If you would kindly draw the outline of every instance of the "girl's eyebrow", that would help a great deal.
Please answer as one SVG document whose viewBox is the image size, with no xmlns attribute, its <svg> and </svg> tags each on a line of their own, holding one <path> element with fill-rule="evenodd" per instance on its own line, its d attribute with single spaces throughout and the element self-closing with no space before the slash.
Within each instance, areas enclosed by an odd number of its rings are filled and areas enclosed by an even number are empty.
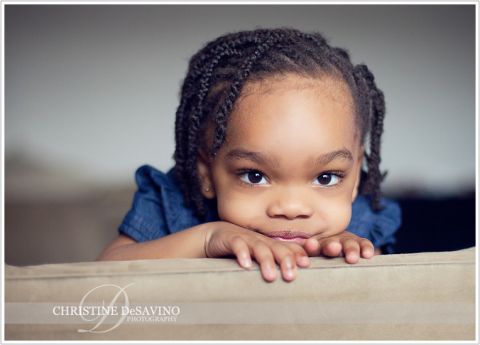
<svg viewBox="0 0 480 345">
<path fill-rule="evenodd" d="M 343 148 L 344 149 L 337 150 L 324 154 L 320 155 L 315 161 L 314 165 L 325 165 L 332 161 L 336 159 L 343 159 L 348 161 L 351 162 L 353 161 L 353 156 L 351 152 L 347 149 Z"/>
<path fill-rule="evenodd" d="M 270 165 L 278 168 L 279 164 L 278 160 L 265 154 L 259 152 L 255 152 L 237 148 L 238 149 L 233 149 L 226 154 L 225 159 L 230 160 L 244 159 L 252 161 L 258 164 L 263 164 Z M 336 150 L 321 155 L 314 160 L 314 165 L 325 165 L 334 160 L 339 159 L 344 159 L 349 161 L 353 161 L 353 156 L 351 152 L 347 149 L 343 148 L 343 149 Z"/>
<path fill-rule="evenodd" d="M 236 148 L 238 149 L 233 149 L 226 154 L 225 159 L 227 160 L 231 160 L 246 159 L 254 162 L 260 164 L 270 165 L 274 167 L 278 167 L 279 165 L 278 160 L 265 154 L 259 152 L 255 152 Z"/>
</svg>

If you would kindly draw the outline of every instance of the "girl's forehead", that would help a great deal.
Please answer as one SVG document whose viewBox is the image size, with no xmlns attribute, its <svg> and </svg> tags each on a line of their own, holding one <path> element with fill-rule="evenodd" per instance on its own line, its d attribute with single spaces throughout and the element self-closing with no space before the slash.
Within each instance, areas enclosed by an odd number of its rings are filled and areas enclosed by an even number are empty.
<svg viewBox="0 0 480 345">
<path fill-rule="evenodd" d="M 286 113 L 292 117 L 301 117 L 303 112 L 323 117 L 330 115 L 337 117 L 345 116 L 354 119 L 355 107 L 351 91 L 347 83 L 342 79 L 328 75 L 323 75 L 319 77 L 307 77 L 291 73 L 286 75 L 275 76 L 260 80 L 247 82 L 231 113 L 231 118 L 239 120 L 246 117 L 256 117 L 255 121 L 262 121 L 264 117 L 262 114 L 273 112 Z"/>
<path fill-rule="evenodd" d="M 231 144 L 249 144 L 260 147 L 270 146 L 295 147 L 300 147 L 302 142 L 317 146 L 352 146 L 356 139 L 355 113 L 352 98 L 348 87 L 345 82 L 331 77 L 315 78 L 309 78 L 293 75 L 288 75 L 272 79 L 266 79 L 259 82 L 250 82 L 242 97 L 238 99 L 229 121 L 226 140 Z"/>
</svg>

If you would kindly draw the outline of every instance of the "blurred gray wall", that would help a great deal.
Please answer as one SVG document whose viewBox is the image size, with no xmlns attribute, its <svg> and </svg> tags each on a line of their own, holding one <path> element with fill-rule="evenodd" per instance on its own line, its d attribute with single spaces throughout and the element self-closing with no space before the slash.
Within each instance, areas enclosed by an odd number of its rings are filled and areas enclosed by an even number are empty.
<svg viewBox="0 0 480 345">
<path fill-rule="evenodd" d="M 133 172 L 140 164 L 149 163 L 164 171 L 171 166 L 174 147 L 174 120 L 180 86 L 185 74 L 189 57 L 206 42 L 226 32 L 257 27 L 292 26 L 300 29 L 322 31 L 333 45 L 347 47 L 355 63 L 368 63 L 385 94 L 388 108 L 383 145 L 383 168 L 390 171 L 384 187 L 393 192 L 412 187 L 430 193 L 449 193 L 475 186 L 475 9 L 473 5 L 256 5 L 155 5 L 151 6 L 23 5 L 5 5 L 5 92 L 6 188 L 10 195 L 38 192 L 43 195 L 56 186 L 73 186 L 72 180 L 105 185 L 124 183 L 133 184 Z M 55 176 L 49 185 L 39 178 L 41 174 Z"/>
</svg>

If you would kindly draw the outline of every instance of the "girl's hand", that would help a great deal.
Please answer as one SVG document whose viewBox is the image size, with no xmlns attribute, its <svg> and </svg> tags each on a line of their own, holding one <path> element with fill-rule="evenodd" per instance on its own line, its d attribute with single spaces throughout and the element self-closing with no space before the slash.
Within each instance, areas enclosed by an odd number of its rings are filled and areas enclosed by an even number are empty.
<svg viewBox="0 0 480 345">
<path fill-rule="evenodd" d="M 308 267 L 310 263 L 308 256 L 304 249 L 298 243 L 283 242 L 273 239 L 261 234 L 227 222 L 220 221 L 210 224 L 216 224 L 208 229 L 206 233 L 204 249 L 206 257 L 222 257 L 230 255 L 235 256 L 240 266 L 247 269 L 251 268 L 252 264 L 252 256 L 260 266 L 262 277 L 268 282 L 274 281 L 277 277 L 276 268 L 277 263 L 280 267 L 281 275 L 285 281 L 291 281 L 296 278 L 297 270 L 297 266 L 302 267 Z"/>
<path fill-rule="evenodd" d="M 374 254 L 374 247 L 370 240 L 358 236 L 348 231 L 345 231 L 339 234 L 329 237 L 312 237 L 306 241 L 303 247 L 309 256 L 317 256 L 322 255 L 330 257 L 344 256 L 347 263 L 353 264 L 357 263 L 360 257 L 370 259 Z"/>
</svg>

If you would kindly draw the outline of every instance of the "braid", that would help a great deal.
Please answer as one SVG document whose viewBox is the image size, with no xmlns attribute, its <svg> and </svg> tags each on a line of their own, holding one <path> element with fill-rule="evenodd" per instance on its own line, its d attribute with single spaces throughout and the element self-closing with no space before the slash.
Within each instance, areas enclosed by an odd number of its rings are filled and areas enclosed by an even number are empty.
<svg viewBox="0 0 480 345">
<path fill-rule="evenodd" d="M 380 185 L 386 174 L 382 174 L 379 167 L 381 160 L 380 152 L 381 144 L 381 138 L 383 131 L 383 122 L 385 114 L 385 104 L 383 92 L 377 88 L 374 78 L 368 67 L 362 64 L 355 66 L 354 73 L 362 83 L 365 90 L 368 115 L 370 126 L 370 153 L 365 155 L 367 162 L 368 171 L 362 186 L 362 193 L 372 195 L 372 205 L 375 210 L 380 209 Z"/>
<path fill-rule="evenodd" d="M 212 58 L 209 64 L 207 64 L 203 70 L 203 75 L 199 82 L 199 87 L 197 97 L 197 104 L 195 105 L 194 112 L 195 115 L 191 117 L 187 125 L 188 131 L 188 140 L 190 144 L 188 145 L 186 154 L 187 160 L 187 165 L 191 167 L 195 166 L 197 159 L 198 150 L 199 132 L 200 127 L 206 115 L 203 111 L 204 102 L 207 95 L 210 90 L 210 85 L 213 74 L 213 70 L 223 56 L 229 56 L 237 54 L 239 53 L 235 50 L 225 47 L 224 49 L 219 51 L 218 55 Z M 189 169 L 189 177 L 190 183 L 194 185 L 194 188 L 198 190 L 199 188 L 196 169 Z M 195 201 L 196 207 L 203 212 L 204 208 L 203 198 L 196 198 Z"/>
<path fill-rule="evenodd" d="M 208 43 L 190 59 L 188 71 L 181 90 L 181 99 L 176 114 L 175 130 L 176 146 L 174 155 L 175 163 L 175 173 L 185 198 L 186 206 L 193 206 L 197 215 L 201 218 L 206 215 L 206 201 L 201 192 L 199 179 L 197 173 L 197 163 L 199 148 L 203 141 L 207 123 L 212 123 L 214 127 L 213 143 L 208 149 L 209 158 L 213 158 L 225 141 L 229 117 L 246 82 L 263 79 L 276 74 L 293 73 L 308 76 L 317 76 L 328 74 L 342 78 L 349 86 L 356 104 L 356 120 L 363 143 L 368 132 L 370 140 L 370 154 L 366 156 L 368 172 L 362 174 L 361 189 L 363 193 L 372 195 L 372 206 L 375 210 L 379 209 L 380 193 L 380 184 L 383 178 L 379 170 L 380 156 L 380 141 L 383 128 L 383 119 L 385 112 L 385 105 L 382 92 L 376 87 L 372 74 L 365 65 L 353 66 L 346 50 L 330 46 L 319 33 L 306 33 L 288 28 L 277 29 L 260 29 L 226 34 Z"/>
<path fill-rule="evenodd" d="M 203 105 L 211 83 L 212 75 L 215 67 L 223 57 L 234 55 L 240 55 L 240 51 L 234 48 L 252 42 L 257 43 L 264 35 L 270 32 L 264 29 L 252 37 L 248 31 L 225 35 L 209 43 L 190 59 L 189 71 L 184 81 L 181 94 L 181 101 L 176 113 L 175 131 L 176 143 L 176 149 L 173 157 L 176 163 L 175 172 L 185 196 L 187 205 L 193 201 L 199 214 L 204 214 L 203 198 L 194 191 L 199 189 L 195 166 L 197 153 L 198 133 L 201 123 L 205 116 L 202 116 Z"/>
<path fill-rule="evenodd" d="M 231 85 L 226 98 L 220 111 L 217 115 L 217 123 L 212 151 L 212 155 L 217 151 L 224 142 L 227 126 L 228 117 L 232 110 L 235 102 L 240 93 L 242 87 L 245 81 L 248 77 L 251 69 L 254 63 L 274 44 L 285 37 L 281 34 L 275 35 L 272 32 L 272 35 L 266 39 L 266 41 L 260 44 L 253 53 L 252 55 L 247 58 L 238 72 L 235 79 Z"/>
</svg>

